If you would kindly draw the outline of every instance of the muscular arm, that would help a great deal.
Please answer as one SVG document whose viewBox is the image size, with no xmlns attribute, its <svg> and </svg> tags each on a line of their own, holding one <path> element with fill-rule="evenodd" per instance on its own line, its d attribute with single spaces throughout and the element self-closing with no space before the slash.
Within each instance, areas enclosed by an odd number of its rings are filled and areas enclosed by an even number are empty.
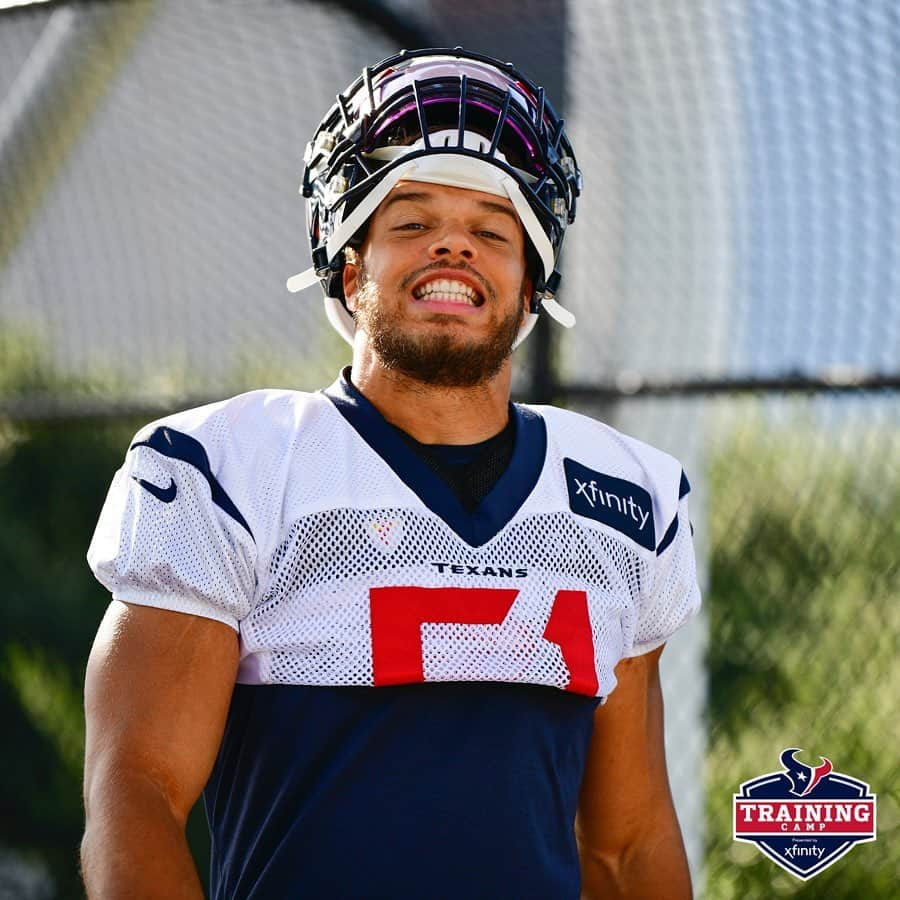
<svg viewBox="0 0 900 900">
<path fill-rule="evenodd" d="M 101 624 L 88 662 L 85 691 L 87 729 L 84 790 L 87 824 L 81 850 L 82 869 L 88 896 L 106 900 L 152 898 L 202 898 L 200 883 L 184 835 L 185 822 L 212 769 L 224 728 L 238 662 L 238 643 L 235 631 L 220 622 L 189 615 L 113 601 Z"/>
<path fill-rule="evenodd" d="M 618 684 L 606 703 L 597 710 L 593 736 L 580 795 L 576 827 L 582 871 L 582 898 L 609 898 L 689 900 L 691 896 L 690 874 L 670 792 L 665 762 L 662 697 L 657 666 L 662 647 L 645 655 L 621 660 L 616 669 Z"/>
</svg>

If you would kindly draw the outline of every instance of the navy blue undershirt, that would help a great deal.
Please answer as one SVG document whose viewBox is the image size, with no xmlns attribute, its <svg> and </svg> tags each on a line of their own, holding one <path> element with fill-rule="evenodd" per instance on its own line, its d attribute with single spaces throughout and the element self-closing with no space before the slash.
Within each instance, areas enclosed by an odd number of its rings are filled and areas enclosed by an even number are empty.
<svg viewBox="0 0 900 900">
<path fill-rule="evenodd" d="M 544 686 L 474 682 L 417 684 L 385 687 L 236 686 L 219 755 L 204 794 L 212 838 L 212 900 L 280 900 L 284 898 L 377 900 L 576 900 L 580 893 L 580 870 L 574 833 L 574 815 L 598 700 Z"/>
<path fill-rule="evenodd" d="M 512 456 L 515 438 L 515 416 L 510 416 L 505 426 L 499 433 L 484 441 L 467 445 L 423 444 L 397 427 L 397 432 L 423 461 L 451 488 L 465 510 L 470 514 L 491 491 L 504 472 Z"/>
</svg>

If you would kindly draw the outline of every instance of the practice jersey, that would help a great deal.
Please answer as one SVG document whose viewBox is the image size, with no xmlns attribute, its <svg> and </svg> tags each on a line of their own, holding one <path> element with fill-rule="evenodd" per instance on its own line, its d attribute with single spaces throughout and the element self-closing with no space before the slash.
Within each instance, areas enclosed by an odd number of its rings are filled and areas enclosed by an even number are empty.
<svg viewBox="0 0 900 900">
<path fill-rule="evenodd" d="M 96 575 L 117 599 L 216 619 L 237 630 L 241 661 L 226 730 L 205 798 L 213 841 L 213 897 L 578 897 L 580 876 L 572 824 L 596 707 L 615 687 L 615 664 L 660 645 L 700 607 L 683 472 L 674 458 L 588 418 L 555 407 L 510 405 L 516 440 L 508 468 L 475 510 L 467 513 L 453 493 L 353 385 L 346 372 L 328 390 L 312 394 L 267 389 L 168 417 L 139 431 L 112 485 L 87 557 Z"/>
</svg>

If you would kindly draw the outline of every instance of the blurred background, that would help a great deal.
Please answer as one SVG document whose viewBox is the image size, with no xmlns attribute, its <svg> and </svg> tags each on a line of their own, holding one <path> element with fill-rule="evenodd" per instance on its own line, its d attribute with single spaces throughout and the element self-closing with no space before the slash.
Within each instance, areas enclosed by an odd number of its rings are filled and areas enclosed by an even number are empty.
<svg viewBox="0 0 900 900">
<path fill-rule="evenodd" d="M 669 768 L 699 898 L 896 898 L 900 860 L 900 405 L 900 12 L 895 0 L 485 0 L 0 2 L 0 563 L 4 585 L 0 625 L 0 898 L 78 897 L 83 729 L 81 694 L 86 656 L 108 598 L 87 570 L 84 555 L 108 485 L 137 427 L 158 415 L 258 386 L 315 389 L 331 382 L 350 351 L 327 325 L 318 294 L 288 295 L 284 279 L 309 265 L 300 182 L 304 145 L 336 94 L 367 65 L 404 47 L 460 45 L 513 61 L 542 85 L 565 116 L 586 184 L 564 253 L 561 300 L 579 319 L 569 333 L 545 321 L 517 354 L 516 397 L 583 410 L 680 457 L 693 485 L 692 516 L 705 601 L 703 614 L 671 641 L 663 658 Z M 784 872 L 751 846 L 732 841 L 731 799 L 742 781 L 775 770 L 786 746 L 869 783 L 878 797 L 878 834 L 807 884 Z M 209 852 L 201 809 L 189 829 L 202 872 Z"/>
</svg>

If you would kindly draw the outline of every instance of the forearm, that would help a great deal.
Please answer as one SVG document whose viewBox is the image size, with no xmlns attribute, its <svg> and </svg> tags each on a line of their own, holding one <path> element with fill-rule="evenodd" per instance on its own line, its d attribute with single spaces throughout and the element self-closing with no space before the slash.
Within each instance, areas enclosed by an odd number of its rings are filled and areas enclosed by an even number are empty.
<svg viewBox="0 0 900 900">
<path fill-rule="evenodd" d="M 203 891 L 185 837 L 184 823 L 174 816 L 161 790 L 149 781 L 127 784 L 113 783 L 96 788 L 86 803 L 88 811 L 85 834 L 81 847 L 82 872 L 88 897 L 97 900 L 150 900 L 156 898 L 171 900 L 203 900 Z"/>
<path fill-rule="evenodd" d="M 579 845 L 582 877 L 582 900 L 616 900 L 621 897 L 630 900 L 657 900 L 662 897 L 672 900 L 691 900 L 692 890 L 689 870 L 680 832 L 676 826 L 675 831 L 657 832 L 633 843 L 620 852 L 606 853 Z"/>
</svg>

